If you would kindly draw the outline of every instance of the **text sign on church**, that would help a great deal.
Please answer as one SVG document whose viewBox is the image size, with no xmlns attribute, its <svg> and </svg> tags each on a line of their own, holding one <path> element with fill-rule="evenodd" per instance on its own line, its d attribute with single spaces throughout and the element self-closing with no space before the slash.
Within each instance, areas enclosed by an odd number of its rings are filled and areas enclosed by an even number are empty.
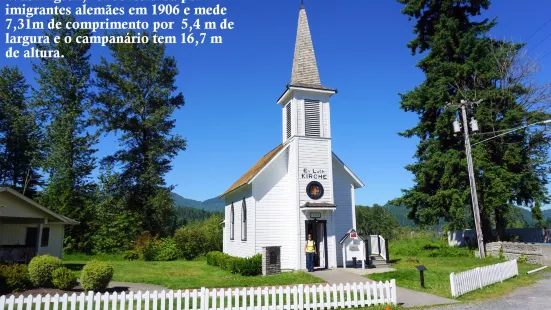
<svg viewBox="0 0 551 310">
<path fill-rule="evenodd" d="M 303 168 L 300 172 L 301 178 L 304 179 L 324 180 L 327 180 L 327 174 L 325 170 L 321 169 L 317 169 Z"/>
</svg>

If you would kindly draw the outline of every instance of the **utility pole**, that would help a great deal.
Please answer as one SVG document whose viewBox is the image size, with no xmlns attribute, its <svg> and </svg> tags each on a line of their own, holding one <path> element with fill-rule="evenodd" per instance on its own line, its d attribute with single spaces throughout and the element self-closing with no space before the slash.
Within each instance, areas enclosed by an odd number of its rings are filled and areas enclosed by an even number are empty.
<svg viewBox="0 0 551 310">
<path fill-rule="evenodd" d="M 471 147 L 469 133 L 469 124 L 467 116 L 466 106 L 472 107 L 473 105 L 481 102 L 482 100 L 475 102 L 469 102 L 461 99 L 461 103 L 457 105 L 452 105 L 448 104 L 448 106 L 457 107 L 461 108 L 461 115 L 463 124 L 466 153 L 470 186 L 471 192 L 472 204 L 478 247 L 480 258 L 485 258 L 485 250 L 481 225 L 480 213 L 477 196 L 476 183 L 474 175 L 474 171 L 471 151 Z M 478 131 L 478 126 L 474 117 L 471 124 L 473 131 Z M 458 124 L 454 124 L 454 130 L 456 133 L 460 131 Z"/>
</svg>

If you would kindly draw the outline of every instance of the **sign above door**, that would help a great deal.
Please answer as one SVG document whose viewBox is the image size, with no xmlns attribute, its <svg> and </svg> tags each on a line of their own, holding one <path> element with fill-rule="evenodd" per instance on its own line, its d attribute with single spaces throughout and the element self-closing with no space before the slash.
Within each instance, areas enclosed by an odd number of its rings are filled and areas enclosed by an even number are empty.
<svg viewBox="0 0 551 310">
<path fill-rule="evenodd" d="M 310 218 L 314 219 L 318 219 L 321 218 L 321 212 L 311 212 L 309 213 L 310 217 Z"/>
</svg>

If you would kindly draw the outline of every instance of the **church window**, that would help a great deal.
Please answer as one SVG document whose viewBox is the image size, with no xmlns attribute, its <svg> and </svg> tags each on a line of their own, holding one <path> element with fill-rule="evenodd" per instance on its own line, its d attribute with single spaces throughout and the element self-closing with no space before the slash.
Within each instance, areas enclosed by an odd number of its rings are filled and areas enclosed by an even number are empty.
<svg viewBox="0 0 551 310">
<path fill-rule="evenodd" d="M 232 202 L 230 213 L 230 240 L 234 240 L 234 206 Z"/>
<path fill-rule="evenodd" d="M 247 239 L 247 212 L 246 203 L 245 199 L 243 199 L 242 206 L 242 216 L 241 235 L 241 239 L 242 241 L 246 241 Z"/>
<path fill-rule="evenodd" d="M 286 130 L 287 138 L 288 140 L 291 136 L 292 125 L 291 110 L 291 103 L 289 102 L 286 107 Z"/>
<path fill-rule="evenodd" d="M 305 114 L 305 136 L 321 137 L 320 112 L 320 101 L 316 100 L 304 100 Z"/>
</svg>

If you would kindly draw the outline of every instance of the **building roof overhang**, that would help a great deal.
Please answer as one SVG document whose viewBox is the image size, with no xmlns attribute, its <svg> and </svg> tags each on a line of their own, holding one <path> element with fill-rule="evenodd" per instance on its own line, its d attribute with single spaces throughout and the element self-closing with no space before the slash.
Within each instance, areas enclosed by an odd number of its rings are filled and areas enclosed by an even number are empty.
<svg viewBox="0 0 551 310">
<path fill-rule="evenodd" d="M 351 233 L 356 233 L 356 237 L 362 241 L 365 241 L 352 227 L 341 239 L 339 242 L 340 244 L 344 243 L 345 240 L 349 237 L 350 237 Z"/>
<path fill-rule="evenodd" d="M 49 209 L 39 204 L 35 201 L 27 197 L 15 190 L 11 188 L 7 187 L 0 187 L 0 192 L 6 192 L 18 198 L 19 199 L 24 201 L 36 208 L 58 220 L 60 224 L 66 224 L 70 225 L 79 224 L 79 222 L 64 216 L 56 213 Z"/>
<path fill-rule="evenodd" d="M 304 205 L 300 206 L 301 210 L 306 211 L 332 211 L 336 210 L 336 205 L 331 203 L 320 203 L 310 202 L 306 202 Z"/>
<path fill-rule="evenodd" d="M 292 84 L 286 86 L 286 89 L 276 102 L 279 104 L 283 104 L 287 102 L 291 96 L 294 91 L 300 91 L 307 92 L 311 93 L 315 95 L 325 95 L 329 97 L 339 92 L 337 89 L 333 89 L 322 86 L 313 85 L 307 84 Z"/>
</svg>

